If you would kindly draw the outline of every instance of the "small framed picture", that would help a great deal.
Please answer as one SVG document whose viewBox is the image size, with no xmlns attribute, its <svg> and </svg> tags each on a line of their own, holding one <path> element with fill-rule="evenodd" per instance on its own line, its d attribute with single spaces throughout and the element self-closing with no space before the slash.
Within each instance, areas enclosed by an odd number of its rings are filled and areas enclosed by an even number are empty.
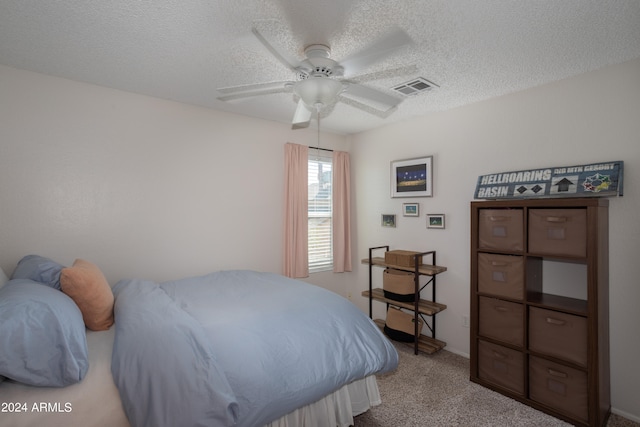
<svg viewBox="0 0 640 427">
<path fill-rule="evenodd" d="M 389 227 L 394 228 L 396 227 L 396 215 L 394 214 L 382 214 L 381 226 L 385 227 Z"/>
<path fill-rule="evenodd" d="M 403 203 L 403 216 L 414 217 L 418 217 L 419 215 L 419 204 L 417 203 Z"/>
<path fill-rule="evenodd" d="M 402 197 L 431 197 L 433 193 L 433 156 L 427 156 L 425 157 L 394 161 L 391 162 L 390 184 L 391 188 L 391 198 Z"/>
<path fill-rule="evenodd" d="M 427 214 L 427 228 L 431 228 L 444 229 L 445 227 L 445 215 L 443 214 Z"/>
</svg>

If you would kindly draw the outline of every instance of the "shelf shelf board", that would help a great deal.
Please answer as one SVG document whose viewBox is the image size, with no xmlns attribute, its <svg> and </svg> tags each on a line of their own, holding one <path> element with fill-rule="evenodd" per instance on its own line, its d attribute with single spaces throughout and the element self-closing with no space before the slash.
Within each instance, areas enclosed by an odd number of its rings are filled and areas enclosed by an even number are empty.
<svg viewBox="0 0 640 427">
<path fill-rule="evenodd" d="M 445 347 L 446 343 L 440 340 L 430 337 L 421 334 L 418 339 L 418 350 L 424 353 L 429 354 L 433 354 Z M 385 320 L 381 319 L 375 319 L 374 321 L 379 328 L 384 332 Z M 404 344 L 412 348 L 416 347 L 414 342 L 407 342 L 393 341 L 398 343 Z"/>
<path fill-rule="evenodd" d="M 413 311 L 416 305 L 412 302 L 401 302 L 391 299 L 385 297 L 383 289 L 379 288 L 374 288 L 371 293 L 371 297 L 375 300 L 388 303 L 398 307 L 401 307 Z M 422 299 L 420 298 L 418 308 L 419 312 L 425 315 L 432 316 L 446 309 L 447 305 Z M 362 296 L 369 298 L 370 292 L 367 290 L 362 292 Z"/>
<path fill-rule="evenodd" d="M 527 302 L 531 305 L 535 305 L 544 308 L 561 310 L 575 315 L 586 316 L 588 315 L 588 302 L 584 300 L 561 296 L 531 291 L 527 293 Z"/>
<path fill-rule="evenodd" d="M 411 272 L 415 272 L 415 268 L 393 264 L 386 263 L 383 257 L 373 257 L 371 260 L 372 265 L 391 268 L 399 270 Z M 447 271 L 447 268 L 443 266 L 431 265 L 426 264 L 419 266 L 418 272 L 422 275 L 426 275 L 431 276 Z M 369 265 L 369 258 L 362 259 L 362 264 Z"/>
</svg>

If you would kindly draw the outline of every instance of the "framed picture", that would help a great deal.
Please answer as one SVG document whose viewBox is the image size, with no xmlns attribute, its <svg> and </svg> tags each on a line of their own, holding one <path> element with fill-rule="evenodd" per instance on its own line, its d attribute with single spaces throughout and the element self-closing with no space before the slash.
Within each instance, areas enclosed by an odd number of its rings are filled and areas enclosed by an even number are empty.
<svg viewBox="0 0 640 427">
<path fill-rule="evenodd" d="M 445 215 L 443 214 L 427 214 L 427 228 L 433 228 L 444 229 L 445 227 Z"/>
<path fill-rule="evenodd" d="M 381 225 L 384 227 L 388 227 L 395 228 L 396 226 L 396 215 L 394 214 L 382 214 L 382 218 Z"/>
<path fill-rule="evenodd" d="M 433 156 L 424 157 L 395 161 L 391 162 L 391 198 L 402 197 L 431 197 L 433 192 Z"/>
<path fill-rule="evenodd" d="M 419 204 L 417 203 L 403 203 L 403 216 L 416 217 L 420 216 L 419 215 Z"/>
</svg>

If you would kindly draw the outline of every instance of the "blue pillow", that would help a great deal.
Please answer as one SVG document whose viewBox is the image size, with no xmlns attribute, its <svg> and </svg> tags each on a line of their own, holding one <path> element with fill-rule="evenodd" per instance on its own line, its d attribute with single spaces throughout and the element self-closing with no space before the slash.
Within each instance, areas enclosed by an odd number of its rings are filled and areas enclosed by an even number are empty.
<svg viewBox="0 0 640 427">
<path fill-rule="evenodd" d="M 39 282 L 58 290 L 61 290 L 60 281 L 60 274 L 64 266 L 48 258 L 36 255 L 27 255 L 18 262 L 17 266 L 10 279 L 28 279 Z"/>
<path fill-rule="evenodd" d="M 63 387 L 81 381 L 87 373 L 89 365 L 85 328 L 81 312 L 72 299 L 63 293 L 31 280 L 16 279 L 8 282 L 0 291 L 0 376 L 33 386 Z"/>
</svg>

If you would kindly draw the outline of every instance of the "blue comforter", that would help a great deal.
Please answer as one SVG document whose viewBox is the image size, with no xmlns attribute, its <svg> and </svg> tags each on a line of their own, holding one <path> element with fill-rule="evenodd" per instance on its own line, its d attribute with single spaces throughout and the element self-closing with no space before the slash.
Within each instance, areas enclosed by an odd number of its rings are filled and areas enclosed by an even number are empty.
<svg viewBox="0 0 640 427">
<path fill-rule="evenodd" d="M 123 406 L 132 426 L 176 427 L 205 426 L 262 426 L 300 407 L 314 402 L 346 384 L 369 375 L 394 370 L 399 362 L 396 351 L 371 320 L 347 300 L 323 288 L 273 274 L 248 271 L 223 271 L 203 276 L 162 283 L 140 280 L 121 281 L 114 287 L 116 327 L 112 364 L 112 372 L 123 402 Z"/>
</svg>

